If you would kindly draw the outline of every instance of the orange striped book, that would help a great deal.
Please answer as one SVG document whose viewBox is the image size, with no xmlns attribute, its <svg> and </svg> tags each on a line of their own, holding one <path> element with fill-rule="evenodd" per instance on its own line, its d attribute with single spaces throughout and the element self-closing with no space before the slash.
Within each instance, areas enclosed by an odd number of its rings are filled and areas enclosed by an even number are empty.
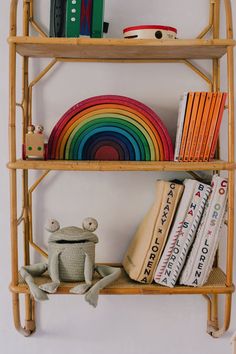
<svg viewBox="0 0 236 354">
<path fill-rule="evenodd" d="M 222 99 L 219 113 L 216 126 L 215 129 L 212 143 L 210 153 L 210 159 L 214 159 L 215 152 L 218 138 L 220 129 L 220 127 L 222 120 L 225 106 L 227 95 L 227 93 L 223 93 L 223 95 Z"/>
<path fill-rule="evenodd" d="M 191 116 L 190 117 L 188 133 L 186 142 L 183 160 L 185 162 L 189 161 L 190 150 L 193 136 L 194 131 L 196 122 L 199 104 L 200 98 L 200 92 L 195 92 L 194 97 L 192 108 Z"/>
<path fill-rule="evenodd" d="M 217 95 L 217 93 L 213 93 L 211 104 L 208 116 L 206 118 L 207 121 L 206 122 L 205 132 L 204 132 L 202 144 L 200 155 L 200 161 L 203 161 L 206 145 L 210 130 L 210 126 L 211 126 L 212 119 L 214 112 Z"/>
<path fill-rule="evenodd" d="M 195 152 L 194 157 L 194 161 L 199 161 L 200 157 L 201 150 L 204 136 L 207 122 L 208 117 L 211 105 L 211 104 L 213 93 L 209 92 L 208 91 L 207 95 L 203 112 L 203 114 L 199 131 L 199 135 L 198 138 Z"/>
<path fill-rule="evenodd" d="M 190 156 L 190 161 L 193 161 L 195 156 L 195 153 L 199 136 L 200 129 L 203 116 L 203 113 L 205 105 L 207 94 L 207 92 L 201 92 L 200 100 L 199 105 L 196 121 L 193 135 L 192 142 L 191 144 L 189 158 Z"/>
<path fill-rule="evenodd" d="M 189 92 L 188 97 L 188 99 L 186 111 L 184 123 L 184 126 L 182 136 L 180 149 L 178 161 L 182 161 L 184 156 L 185 147 L 187 139 L 189 125 L 192 109 L 193 102 L 194 98 L 194 92 Z"/>
<path fill-rule="evenodd" d="M 211 147 L 214 135 L 214 132 L 216 127 L 220 109 L 221 105 L 222 97 L 223 97 L 223 93 L 219 92 L 218 91 L 217 96 L 214 111 L 212 116 L 211 123 L 207 140 L 203 158 L 203 161 L 208 161 L 209 159 Z"/>
</svg>

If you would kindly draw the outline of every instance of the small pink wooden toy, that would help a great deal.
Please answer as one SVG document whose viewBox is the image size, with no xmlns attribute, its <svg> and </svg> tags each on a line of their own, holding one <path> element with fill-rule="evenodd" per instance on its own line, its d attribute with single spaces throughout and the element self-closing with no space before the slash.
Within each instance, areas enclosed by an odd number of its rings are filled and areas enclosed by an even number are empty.
<svg viewBox="0 0 236 354">
<path fill-rule="evenodd" d="M 30 124 L 27 128 L 27 133 L 25 139 L 25 144 L 23 144 L 23 159 L 46 159 L 46 156 L 47 144 L 44 143 L 44 136 L 43 132 L 44 130 L 43 126 L 39 125 L 35 126 Z"/>
</svg>

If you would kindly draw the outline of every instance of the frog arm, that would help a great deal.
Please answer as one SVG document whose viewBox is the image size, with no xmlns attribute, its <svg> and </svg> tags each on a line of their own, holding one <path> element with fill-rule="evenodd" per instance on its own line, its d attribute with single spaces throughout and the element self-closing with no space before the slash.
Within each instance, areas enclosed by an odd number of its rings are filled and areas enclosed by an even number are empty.
<svg viewBox="0 0 236 354">
<path fill-rule="evenodd" d="M 48 299 L 48 296 L 35 284 L 33 276 L 40 276 L 48 269 L 48 265 L 45 263 L 40 263 L 38 264 L 25 266 L 21 267 L 20 272 L 21 275 L 29 287 L 29 289 L 32 295 L 36 301 L 43 301 Z"/>
<path fill-rule="evenodd" d="M 103 278 L 93 285 L 86 294 L 85 296 L 85 300 L 94 307 L 96 307 L 97 306 L 99 291 L 107 286 L 111 283 L 113 282 L 120 277 L 121 273 L 121 270 L 122 269 L 104 265 L 100 265 L 96 267 L 96 270 Z"/>
<path fill-rule="evenodd" d="M 60 284 L 59 271 L 59 257 L 61 253 L 61 251 L 55 251 L 50 258 L 50 266 L 49 268 L 50 272 L 50 276 L 52 280 L 52 282 L 40 285 L 39 288 L 44 291 L 48 293 L 55 293 Z"/>
<path fill-rule="evenodd" d="M 94 269 L 94 265 L 91 259 L 87 253 L 83 251 L 85 255 L 84 268 L 84 272 L 85 284 L 80 284 L 71 289 L 70 292 L 76 294 L 84 294 L 92 285 L 92 280 Z"/>
</svg>

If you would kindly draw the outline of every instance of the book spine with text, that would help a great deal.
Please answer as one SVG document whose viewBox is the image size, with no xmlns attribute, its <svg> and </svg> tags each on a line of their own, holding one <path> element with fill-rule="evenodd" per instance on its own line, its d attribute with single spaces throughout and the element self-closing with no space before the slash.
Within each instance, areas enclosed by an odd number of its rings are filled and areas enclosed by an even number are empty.
<svg viewBox="0 0 236 354">
<path fill-rule="evenodd" d="M 146 283 L 151 282 L 153 278 L 153 273 L 156 267 L 156 260 L 157 260 L 167 233 L 175 211 L 183 191 L 183 186 L 172 182 L 161 181 L 157 181 L 156 186 L 156 197 L 155 202 L 142 221 L 139 226 L 129 246 L 123 261 L 123 265 L 130 278 L 134 280 Z"/>
<path fill-rule="evenodd" d="M 184 191 L 180 202 L 178 208 L 174 221 L 173 225 L 169 234 L 168 239 L 159 263 L 158 262 L 157 268 L 155 272 L 154 279 L 155 282 L 159 281 L 169 261 L 170 257 L 178 239 L 183 232 L 183 225 L 193 198 L 193 195 L 197 181 L 190 179 L 185 179 L 183 185 L 184 183 Z"/>
<path fill-rule="evenodd" d="M 211 190 L 211 187 L 203 183 L 199 183 L 195 188 L 194 195 L 185 219 L 183 225 L 182 233 L 179 237 L 173 250 L 171 254 L 170 259 L 158 283 L 170 287 L 174 287 L 177 281 L 186 259 L 187 255 L 192 244 L 199 224 L 209 195 Z"/>
<path fill-rule="evenodd" d="M 224 219 L 227 202 L 227 188 L 228 184 L 227 180 L 216 175 L 214 175 L 212 181 L 212 191 L 196 236 L 196 239 L 187 262 L 182 273 L 180 281 L 183 284 L 196 287 L 201 286 L 206 282 L 211 271 L 219 241 L 220 230 Z"/>
</svg>

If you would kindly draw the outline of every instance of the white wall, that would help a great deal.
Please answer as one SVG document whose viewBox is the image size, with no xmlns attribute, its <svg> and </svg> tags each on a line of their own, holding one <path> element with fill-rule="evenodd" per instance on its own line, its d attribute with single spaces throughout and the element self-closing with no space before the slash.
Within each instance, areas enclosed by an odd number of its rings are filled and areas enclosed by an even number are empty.
<svg viewBox="0 0 236 354">
<path fill-rule="evenodd" d="M 7 288 L 10 278 L 9 201 L 8 173 L 5 167 L 8 155 L 7 146 L 8 90 L 8 49 L 6 41 L 8 31 L 9 1 L 2 0 L 0 5 L 1 41 L 1 78 L 0 82 L 1 94 L 1 180 L 0 217 L 1 227 L 0 267 L 1 285 L 0 298 L 1 308 L 0 335 L 1 351 L 7 354 L 54 353 L 74 352 L 90 354 L 150 353 L 181 354 L 227 354 L 231 352 L 230 337 L 236 328 L 235 305 L 233 301 L 231 330 L 222 338 L 215 341 L 206 334 L 206 301 L 200 296 L 101 296 L 96 310 L 90 307 L 82 297 L 70 296 L 54 296 L 47 302 L 37 306 L 37 332 L 30 338 L 23 338 L 13 328 L 10 293 Z M 47 235 L 43 230 L 43 225 L 48 216 L 58 217 L 62 225 L 79 224 L 84 217 L 90 215 L 100 220 L 98 233 L 100 240 L 97 249 L 97 261 L 120 261 L 137 226 L 154 197 L 153 193 L 156 178 L 184 177 L 184 174 L 156 173 L 58 173 L 52 172 L 39 188 L 39 192 L 35 197 L 35 238 L 40 245 L 46 247 Z M 62 64 L 48 75 L 34 90 L 34 121 L 44 125 L 48 134 L 61 115 L 73 104 L 87 97 L 106 93 L 126 95 L 142 101 L 158 112 L 165 122 L 173 139 L 175 134 L 179 95 L 185 90 L 207 90 L 206 85 L 184 65 L 176 64 L 85 64 Z M 110 37 L 120 37 L 122 28 L 134 24 L 157 23 L 177 26 L 179 38 L 190 38 L 196 36 L 208 21 L 208 1 L 170 0 L 163 1 L 155 0 L 106 0 L 106 18 L 110 23 Z M 49 0 L 37 1 L 40 20 L 46 28 L 48 21 L 47 11 Z M 43 68 L 47 61 L 33 61 L 32 66 L 32 78 Z M 19 75 L 18 98 L 21 92 L 21 76 Z M 225 86 L 225 68 L 222 73 L 223 89 Z M 236 3 L 232 0 L 235 19 L 236 17 Z M 199 63 L 208 69 L 209 63 Z M 32 253 L 33 260 L 39 259 Z M 32 181 L 37 174 L 32 174 Z"/>
</svg>

